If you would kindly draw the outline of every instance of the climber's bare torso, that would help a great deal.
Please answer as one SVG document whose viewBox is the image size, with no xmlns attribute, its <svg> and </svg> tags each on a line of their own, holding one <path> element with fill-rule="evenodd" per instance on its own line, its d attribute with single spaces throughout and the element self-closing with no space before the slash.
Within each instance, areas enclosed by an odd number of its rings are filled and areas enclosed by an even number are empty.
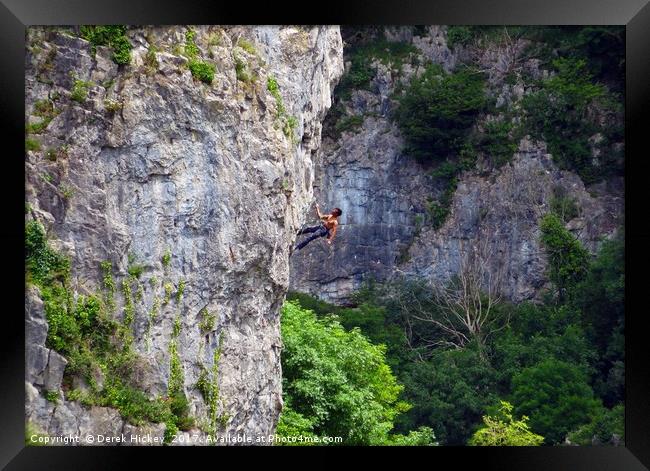
<svg viewBox="0 0 650 471">
<path fill-rule="evenodd" d="M 327 237 L 327 243 L 330 245 L 336 233 L 338 225 L 338 219 L 337 221 L 338 216 L 331 214 L 322 214 L 319 209 L 318 205 L 316 205 L 316 208 L 318 216 L 321 220 L 323 225 L 328 229 L 329 233 Z"/>
</svg>

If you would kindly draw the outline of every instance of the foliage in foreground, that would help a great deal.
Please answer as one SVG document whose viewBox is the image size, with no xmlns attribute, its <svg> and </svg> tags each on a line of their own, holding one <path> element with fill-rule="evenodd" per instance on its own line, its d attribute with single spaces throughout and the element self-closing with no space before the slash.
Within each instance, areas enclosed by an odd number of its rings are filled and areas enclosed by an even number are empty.
<svg viewBox="0 0 650 471">
<path fill-rule="evenodd" d="M 302 309 L 296 302 L 288 301 L 283 307 L 281 324 L 284 347 L 282 358 L 285 405 L 278 428 L 278 435 L 283 436 L 297 435 L 342 437 L 344 444 L 433 443 L 433 436 L 426 428 L 407 436 L 390 435 L 396 415 L 408 409 L 409 405 L 397 398 L 403 387 L 398 384 L 385 360 L 385 348 L 370 343 L 357 329 L 346 331 L 337 320 L 332 318 L 318 319 L 312 311 Z"/>
<path fill-rule="evenodd" d="M 623 404 L 618 404 L 610 410 L 606 409 L 602 409 L 599 413 L 595 415 L 591 422 L 581 427 L 568 435 L 569 442 L 578 445 L 584 445 L 605 444 L 614 440 L 618 439 L 624 442 L 625 438 L 625 421 Z"/>
<path fill-rule="evenodd" d="M 442 338 L 436 328 L 420 319 L 437 315 L 434 294 L 426 284 L 406 280 L 387 283 L 368 283 L 353 297 L 356 307 L 333 306 L 303 294 L 292 293 L 289 297 L 314 310 L 323 319 L 334 313 L 346 329 L 357 327 L 373 342 L 386 345 L 386 361 L 403 387 L 400 398 L 413 406 L 395 418 L 395 431 L 405 434 L 419 427 L 430 427 L 439 441 L 446 445 L 465 445 L 481 426 L 481 417 L 487 415 L 494 418 L 500 399 L 513 405 L 513 416 L 529 416 L 527 424 L 531 432 L 544 437 L 544 444 L 562 444 L 568 436 L 572 443 L 590 443 L 595 435 L 598 443 L 617 443 L 617 437 L 622 440 L 624 385 L 624 241 L 622 230 L 612 241 L 604 241 L 596 257 L 587 254 L 581 244 L 564 226 L 557 216 L 547 218 L 542 236 L 553 252 L 550 263 L 555 289 L 545 294 L 542 302 L 513 304 L 502 303 L 494 307 L 511 321 L 484 346 L 486 354 L 483 359 L 473 343 L 459 349 L 450 349 L 438 343 Z M 558 296 L 558 286 L 563 286 L 564 296 Z"/>
<path fill-rule="evenodd" d="M 506 401 L 500 401 L 499 415 L 491 416 L 482 416 L 485 426 L 476 431 L 468 442 L 469 445 L 478 446 L 540 446 L 545 438 L 532 432 L 528 424 L 528 417 L 524 416 L 519 420 L 515 420 L 512 415 L 513 406 Z"/>
</svg>

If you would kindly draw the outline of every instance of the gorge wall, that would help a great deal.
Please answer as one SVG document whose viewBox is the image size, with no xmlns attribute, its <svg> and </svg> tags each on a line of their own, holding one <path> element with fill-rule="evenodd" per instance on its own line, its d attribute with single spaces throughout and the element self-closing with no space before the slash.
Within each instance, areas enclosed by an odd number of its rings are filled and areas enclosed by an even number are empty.
<svg viewBox="0 0 650 471">
<path fill-rule="evenodd" d="M 41 434 L 146 434 L 195 445 L 188 437 L 265 436 L 273 434 L 283 405 L 279 311 L 288 289 L 311 294 L 332 303 L 347 304 L 366 280 L 423 279 L 440 286 L 457 274 L 471 254 L 481 257 L 506 299 L 517 301 L 537 299 L 548 284 L 547 257 L 540 242 L 539 218 L 561 204 L 563 223 L 592 253 L 623 224 L 624 186 L 620 171 L 589 182 L 560 162 L 553 145 L 521 126 L 523 102 L 555 74 L 548 62 L 541 61 L 526 37 L 467 40 L 467 31 L 442 26 L 354 28 L 324 27 L 129 27 L 126 31 L 76 28 L 28 28 L 26 58 L 26 224 L 34 243 L 42 226 L 50 248 L 34 255 L 51 278 L 35 278 L 28 264 L 26 290 L 26 421 Z M 485 76 L 486 105 L 467 135 L 475 160 L 451 179 L 441 177 L 449 156 L 420 161 L 408 152 L 404 131 L 394 116 L 404 92 L 434 64 L 446 78 L 468 66 Z M 300 251 L 293 251 L 297 229 L 316 220 L 313 204 L 316 200 L 324 211 L 336 206 L 344 211 L 334 245 L 317 240 Z M 589 135 L 589 168 L 605 168 L 623 149 L 622 141 L 596 130 Z M 614 127 L 622 118 L 591 107 L 584 118 Z M 52 269 L 57 252 L 71 261 L 68 277 Z M 492 124 L 507 123 L 509 131 L 490 138 Z M 505 158 L 490 151 L 508 149 Z"/>
<path fill-rule="evenodd" d="M 331 92 L 343 71 L 341 34 L 338 27 L 209 27 L 130 27 L 125 35 L 132 46 L 130 64 L 118 65 L 114 57 L 116 43 L 94 44 L 69 28 L 28 28 L 26 55 L 26 221 L 38 220 L 46 228 L 50 246 L 71 259 L 71 275 L 66 288 L 75 300 L 101 292 L 115 318 L 126 326 L 136 360 L 128 385 L 153 401 L 166 398 L 175 380 L 189 404 L 189 415 L 196 420 L 179 435 L 240 434 L 255 437 L 272 435 L 282 406 L 279 313 L 289 282 L 289 250 L 312 199 L 313 161 L 321 140 L 321 122 L 331 104 Z M 108 396 L 104 366 L 90 371 L 91 379 L 63 374 L 70 360 L 57 352 L 47 340 L 49 308 L 38 287 L 28 284 L 26 295 L 26 420 L 42 433 L 54 435 L 142 433 L 165 434 L 165 423 L 132 424 L 117 408 L 103 405 L 92 394 L 119 405 L 121 399 Z M 213 80 L 201 80 L 202 62 L 215 66 Z"/>
<path fill-rule="evenodd" d="M 586 186 L 576 173 L 558 168 L 544 141 L 525 134 L 516 138 L 513 155 L 504 166 L 490 166 L 491 154 L 480 153 L 476 166 L 460 174 L 449 207 L 449 214 L 439 228 L 429 223 L 431 202 L 439 199 L 446 189 L 431 173 L 436 164 L 418 162 L 405 152 L 403 136 L 393 117 L 400 94 L 413 78 L 421 76 L 427 63 L 439 64 L 445 72 L 453 72 L 463 62 L 486 73 L 486 94 L 494 101 L 494 108 L 474 130 L 480 134 L 489 119 L 504 115 L 516 122 L 523 97 L 533 92 L 535 81 L 550 77 L 550 71 L 534 55 L 526 54 L 527 40 L 521 39 L 468 46 L 448 47 L 448 27 L 431 26 L 344 30 L 347 76 L 358 77 L 355 61 L 366 60 L 370 77 L 367 85 L 345 90 L 340 85 L 335 94 L 336 104 L 329 113 L 323 144 L 317 161 L 314 194 L 322 209 L 341 208 L 343 212 L 336 242 L 331 245 L 313 243 L 293 255 L 291 261 L 291 289 L 311 294 L 329 302 L 349 304 L 351 295 L 367 279 L 387 280 L 399 277 L 425 278 L 434 283 L 444 283 L 457 274 L 467 254 L 479 251 L 488 263 L 489 271 L 501 280 L 501 290 L 506 298 L 516 301 L 536 298 L 546 284 L 546 258 L 539 240 L 539 218 L 550 209 L 554 196 L 559 194 L 575 203 L 578 210 L 567 222 L 567 226 L 591 252 L 595 252 L 602 237 L 611 237 L 623 221 L 623 179 L 618 175 Z M 356 55 L 352 51 L 362 41 L 379 46 Z M 593 164 L 598 166 L 604 155 L 594 146 L 592 153 Z M 306 220 L 314 219 L 314 211 L 310 209 Z M 603 136 L 593 135 L 594 143 Z M 389 45 L 401 44 L 401 49 Z"/>
</svg>

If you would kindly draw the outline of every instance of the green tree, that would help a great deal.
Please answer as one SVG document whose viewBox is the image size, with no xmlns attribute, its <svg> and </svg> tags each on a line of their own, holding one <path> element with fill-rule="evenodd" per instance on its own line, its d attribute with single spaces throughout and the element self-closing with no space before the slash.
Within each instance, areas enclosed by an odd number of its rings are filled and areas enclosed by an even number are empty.
<svg viewBox="0 0 650 471">
<path fill-rule="evenodd" d="M 621 229 L 616 237 L 603 243 L 597 257 L 592 262 L 584 279 L 576 288 L 575 304 L 581 311 L 587 335 L 597 349 L 599 360 L 596 365 L 599 373 L 596 378 L 595 389 L 609 407 L 623 400 L 624 384 L 624 321 L 625 281 L 624 234 Z"/>
<path fill-rule="evenodd" d="M 430 446 L 437 445 L 433 431 L 430 427 L 424 427 L 424 426 L 414 431 L 410 431 L 408 435 L 391 435 L 386 443 L 387 445 L 394 446 Z"/>
<path fill-rule="evenodd" d="M 542 219 L 540 224 L 541 234 L 541 240 L 548 254 L 549 277 L 556 287 L 560 301 L 564 301 L 575 287 L 586 275 L 590 259 L 589 254 L 579 241 L 565 228 L 558 216 L 552 213 L 548 213 Z"/>
<path fill-rule="evenodd" d="M 537 446 L 542 444 L 544 437 L 536 434 L 531 431 L 527 423 L 528 417 L 524 416 L 519 420 L 514 420 L 512 414 L 513 406 L 509 403 L 505 401 L 500 401 L 499 414 L 495 416 L 482 416 L 485 426 L 476 431 L 468 442 L 469 445 L 476 446 Z"/>
<path fill-rule="evenodd" d="M 495 393 L 496 373 L 490 365 L 481 358 L 475 345 L 470 344 L 463 349 L 437 351 L 428 361 L 413 362 L 407 365 L 400 374 L 400 380 L 405 386 L 405 398 L 414 407 L 398 418 L 399 430 L 406 430 L 422 426 L 432 427 L 438 439 L 445 445 L 464 445 L 470 437 L 490 404 L 494 404 L 498 400 Z"/>
<path fill-rule="evenodd" d="M 591 373 L 591 369 L 596 353 L 586 336 L 580 322 L 580 312 L 570 306 L 540 305 L 529 303 L 523 303 L 513 308 L 510 325 L 496 338 L 491 346 L 491 362 L 497 372 L 500 393 L 508 395 L 511 391 L 511 379 L 523 369 L 536 365 L 546 359 L 552 358 L 565 361 L 581 368 L 586 372 Z"/>
<path fill-rule="evenodd" d="M 524 97 L 522 103 L 525 114 L 525 127 L 534 137 L 544 139 L 547 143 L 554 160 L 561 168 L 574 171 L 587 183 L 591 183 L 613 173 L 620 173 L 620 163 L 613 149 L 606 149 L 602 147 L 623 140 L 621 125 L 622 120 L 621 99 L 608 93 L 607 88 L 600 84 L 594 82 L 584 59 L 560 58 L 552 61 L 556 74 L 542 81 L 540 89 Z M 592 148 L 589 139 L 599 131 L 605 139 L 600 143 L 602 160 L 597 166 L 593 164 Z M 607 114 L 607 127 L 593 119 L 596 109 L 601 114 Z"/>
<path fill-rule="evenodd" d="M 396 416 L 408 409 L 408 404 L 397 399 L 403 387 L 397 382 L 385 360 L 385 347 L 373 345 L 357 329 L 347 332 L 336 319 L 318 319 L 312 311 L 305 310 L 293 302 L 286 302 L 282 310 L 281 326 L 284 349 L 282 354 L 283 386 L 286 403 L 290 404 L 289 416 L 281 419 L 281 434 L 299 428 L 319 436 L 341 436 L 346 444 L 381 444 L 386 442 Z"/>
<path fill-rule="evenodd" d="M 308 418 L 293 410 L 290 403 L 285 402 L 279 420 L 276 430 L 276 435 L 280 437 L 305 437 L 311 439 L 316 437 L 313 430 L 315 421 L 315 418 Z M 280 442 L 280 444 L 293 445 L 310 445 L 314 442 L 310 440 L 305 440 L 302 442 L 292 442 L 288 441 L 285 443 Z"/>
<path fill-rule="evenodd" d="M 398 96 L 399 104 L 393 116 L 404 136 L 406 143 L 406 153 L 422 161 L 434 159 L 441 160 L 451 154 L 456 154 L 460 149 L 479 112 L 485 108 L 487 102 L 484 90 L 484 80 L 482 74 L 463 68 L 452 74 L 445 73 L 439 64 L 429 65 L 421 76 L 413 80 L 402 96 Z"/>
<path fill-rule="evenodd" d="M 368 302 L 364 302 L 355 308 L 351 308 L 341 309 L 338 313 L 341 324 L 347 329 L 352 329 L 358 327 L 374 344 L 382 344 L 386 346 L 386 355 L 387 361 L 392 368 L 398 367 L 400 363 L 408 359 L 408 352 L 404 330 L 398 325 L 389 321 L 388 317 L 389 313 L 386 306 L 379 306 Z"/>
<path fill-rule="evenodd" d="M 617 443 L 620 439 L 623 443 L 625 439 L 624 421 L 624 404 L 618 404 L 610 410 L 604 408 L 600 409 L 593 417 L 591 422 L 581 427 L 575 431 L 569 434 L 568 438 L 571 443 L 578 445 L 586 445 L 610 443 Z"/>
<path fill-rule="evenodd" d="M 594 414 L 602 407 L 600 402 L 595 399 L 586 374 L 582 368 L 556 359 L 547 359 L 533 366 L 526 368 L 512 378 L 512 402 L 515 406 L 515 413 L 529 416 L 532 429 L 544 436 L 547 444 L 561 443 L 569 432 L 589 422 Z"/>
</svg>

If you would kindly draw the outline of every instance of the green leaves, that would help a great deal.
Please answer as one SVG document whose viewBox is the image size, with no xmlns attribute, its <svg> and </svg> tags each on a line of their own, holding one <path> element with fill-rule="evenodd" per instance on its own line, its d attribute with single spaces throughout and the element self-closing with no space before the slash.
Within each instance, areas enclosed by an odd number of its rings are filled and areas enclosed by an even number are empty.
<svg viewBox="0 0 650 471">
<path fill-rule="evenodd" d="M 71 100 L 84 104 L 87 98 L 89 88 L 93 85 L 92 82 L 75 79 L 73 85 L 70 96 Z"/>
<path fill-rule="evenodd" d="M 400 70 L 405 60 L 412 54 L 418 51 L 412 44 L 404 42 L 390 41 L 383 39 L 374 39 L 365 43 L 354 46 L 350 53 L 350 68 L 345 73 L 337 87 L 336 93 L 342 100 L 346 100 L 350 98 L 352 91 L 363 89 L 370 89 L 371 82 L 377 72 L 375 65 L 373 63 L 375 59 L 387 66 Z"/>
<path fill-rule="evenodd" d="M 542 233 L 541 240 L 548 254 L 549 266 L 549 278 L 556 286 L 561 300 L 565 298 L 578 282 L 582 280 L 586 274 L 590 259 L 589 254 L 579 241 L 565 228 L 558 216 L 552 213 L 548 213 L 541 220 L 540 228 Z"/>
<path fill-rule="evenodd" d="M 599 360 L 596 366 L 599 372 L 596 376 L 595 388 L 609 408 L 624 398 L 624 373 L 625 343 L 624 337 L 625 319 L 625 258 L 624 233 L 620 231 L 614 239 L 603 242 L 600 252 L 590 265 L 588 273 L 575 289 L 574 303 L 583 313 L 583 323 L 588 337 L 597 349 Z"/>
<path fill-rule="evenodd" d="M 26 266 L 28 278 L 35 282 L 46 284 L 51 282 L 56 279 L 65 279 L 69 276 L 70 266 L 69 260 L 65 257 L 52 249 L 48 246 L 44 227 L 38 221 L 32 220 L 26 224 L 25 231 L 25 246 Z"/>
<path fill-rule="evenodd" d="M 403 96 L 398 97 L 399 105 L 393 116 L 404 135 L 407 153 L 420 160 L 441 159 L 459 151 L 469 130 L 474 123 L 479 112 L 485 108 L 487 102 L 484 91 L 483 75 L 464 68 L 452 74 L 446 74 L 439 65 L 430 64 L 423 75 L 413 80 Z"/>
<path fill-rule="evenodd" d="M 625 412 L 623 403 L 617 405 L 610 410 L 604 408 L 598 411 L 593 417 L 591 422 L 579 428 L 574 432 L 570 433 L 568 437 L 569 441 L 578 445 L 590 445 L 594 444 L 594 438 L 597 444 L 604 444 L 616 438 L 625 441 Z"/>
<path fill-rule="evenodd" d="M 525 113 L 525 128 L 535 137 L 544 139 L 547 143 L 555 161 L 561 168 L 574 171 L 587 183 L 592 183 L 612 173 L 620 172 L 621 166 L 616 153 L 606 147 L 615 142 L 622 141 L 622 134 L 619 130 L 622 116 L 617 103 L 621 99 L 615 99 L 602 84 L 593 82 L 593 78 L 589 71 L 586 60 L 571 58 L 558 58 L 552 62 L 557 74 L 542 81 L 540 89 L 524 97 L 522 107 Z M 592 143 L 588 140 L 597 133 L 607 137 L 598 145 L 602 161 L 594 163 L 592 157 Z M 593 117 L 600 115 L 607 116 L 607 124 L 603 125 Z"/>
<path fill-rule="evenodd" d="M 602 84 L 592 83 L 592 77 L 587 68 L 587 62 L 583 59 L 579 59 L 575 60 L 566 58 L 558 58 L 551 63 L 556 70 L 557 74 L 544 81 L 544 85 L 546 89 L 560 99 L 564 101 L 567 105 L 582 109 L 593 100 L 604 96 L 607 90 Z"/>
<path fill-rule="evenodd" d="M 555 359 L 547 359 L 535 365 L 523 370 L 513 378 L 512 402 L 517 405 L 516 410 L 517 414 L 525 414 L 529 416 L 532 429 L 544 436 L 548 444 L 562 442 L 568 433 L 581 425 L 589 422 L 591 417 L 602 407 L 599 401 L 594 398 L 592 390 L 587 381 L 587 376 L 580 367 Z"/>
<path fill-rule="evenodd" d="M 216 68 L 214 64 L 210 64 L 208 63 L 195 60 L 190 60 L 188 66 L 193 76 L 204 83 L 211 84 L 214 79 L 214 76 Z"/>
<path fill-rule="evenodd" d="M 188 66 L 193 77 L 207 84 L 211 84 L 214 78 L 216 67 L 215 65 L 201 60 L 199 58 L 200 50 L 195 42 L 196 36 L 196 32 L 189 28 L 185 35 L 184 55 L 189 59 Z"/>
<path fill-rule="evenodd" d="M 296 117 L 288 114 L 283 101 L 278 82 L 272 75 L 267 78 L 267 89 L 271 94 L 275 100 L 276 104 L 276 119 L 278 120 L 278 124 L 281 128 L 286 137 L 290 138 L 293 142 L 295 139 L 294 130 L 297 126 L 298 122 Z M 237 61 L 236 66 L 240 63 Z M 238 76 L 239 78 L 239 72 L 237 72 Z"/>
<path fill-rule="evenodd" d="M 484 427 L 476 431 L 467 444 L 477 446 L 537 446 L 542 444 L 544 438 L 530 431 L 528 424 L 528 417 L 524 416 L 519 420 L 514 420 L 512 414 L 513 406 L 506 401 L 500 401 L 499 415 L 493 416 L 483 416 Z"/>
<path fill-rule="evenodd" d="M 446 445 L 464 445 L 470 437 L 488 406 L 496 401 L 495 389 L 496 383 L 496 372 L 489 363 L 481 359 L 477 350 L 471 345 L 463 349 L 455 350 L 438 350 L 426 361 L 413 362 L 404 366 L 400 372 L 400 380 L 405 384 L 405 398 L 414 407 L 399 419 L 400 428 L 408 427 L 431 426 L 442 443 Z"/>
<path fill-rule="evenodd" d="M 295 302 L 286 302 L 282 311 L 282 335 L 285 348 L 282 355 L 283 385 L 287 403 L 292 405 L 287 417 L 281 420 L 280 434 L 300 427 L 307 433 L 331 436 L 342 436 L 345 444 L 380 444 L 387 440 L 397 414 L 406 410 L 409 406 L 397 399 L 402 390 L 385 361 L 385 347 L 373 345 L 356 329 L 345 331 L 338 321 L 333 318 L 318 320 L 313 312 L 304 310 Z"/>
<path fill-rule="evenodd" d="M 130 63 L 132 46 L 126 36 L 127 27 L 123 25 L 89 26 L 85 25 L 80 27 L 80 36 L 84 39 L 88 40 L 92 45 L 92 50 L 94 55 L 97 46 L 103 45 L 111 47 L 113 51 L 112 58 L 114 62 L 120 65 L 125 65 Z"/>
</svg>

